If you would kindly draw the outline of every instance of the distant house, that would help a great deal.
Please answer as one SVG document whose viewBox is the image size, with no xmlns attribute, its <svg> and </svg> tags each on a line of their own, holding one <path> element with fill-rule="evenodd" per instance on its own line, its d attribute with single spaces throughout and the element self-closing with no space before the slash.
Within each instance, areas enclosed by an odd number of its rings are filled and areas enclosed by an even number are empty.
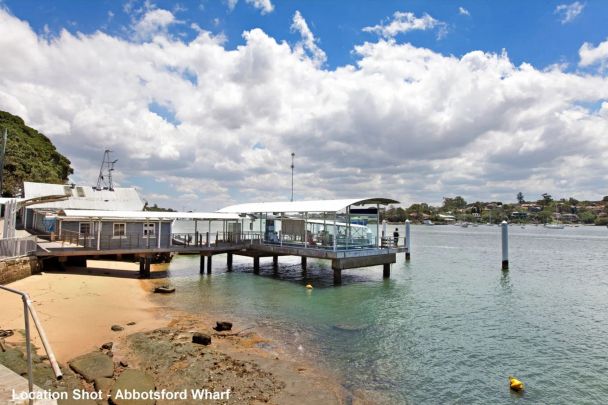
<svg viewBox="0 0 608 405">
<path fill-rule="evenodd" d="M 526 212 L 519 212 L 515 211 L 517 212 L 512 212 L 510 215 L 511 219 L 527 219 L 528 217 L 528 213 Z"/>
<path fill-rule="evenodd" d="M 144 203 L 135 188 L 115 188 L 111 190 L 103 189 L 99 190 L 90 186 L 83 186 L 24 182 L 23 193 L 23 199 L 29 199 L 52 195 L 68 195 L 68 200 L 37 204 L 26 207 L 22 212 L 22 218 L 25 228 L 47 233 L 56 232 L 56 216 L 59 210 L 93 210 L 116 211 L 143 211 Z"/>
</svg>

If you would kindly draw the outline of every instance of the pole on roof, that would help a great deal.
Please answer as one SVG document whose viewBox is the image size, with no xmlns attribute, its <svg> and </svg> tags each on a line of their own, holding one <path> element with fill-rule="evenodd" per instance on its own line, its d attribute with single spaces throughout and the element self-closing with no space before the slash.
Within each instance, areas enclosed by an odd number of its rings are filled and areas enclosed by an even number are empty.
<svg viewBox="0 0 608 405">
<path fill-rule="evenodd" d="M 289 201 L 293 202 L 294 196 L 294 161 L 295 153 L 292 152 L 291 155 L 292 160 L 291 165 L 291 200 Z"/>
</svg>

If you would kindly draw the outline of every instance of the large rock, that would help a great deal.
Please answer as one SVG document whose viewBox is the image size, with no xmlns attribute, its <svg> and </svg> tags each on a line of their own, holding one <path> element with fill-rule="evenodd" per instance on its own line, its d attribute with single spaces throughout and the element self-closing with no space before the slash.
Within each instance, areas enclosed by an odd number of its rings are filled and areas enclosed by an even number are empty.
<svg viewBox="0 0 608 405">
<path fill-rule="evenodd" d="M 174 293 L 175 291 L 175 287 L 169 286 L 158 286 L 160 287 L 156 287 L 154 290 L 155 293 L 159 293 L 163 294 Z"/>
<path fill-rule="evenodd" d="M 214 329 L 219 332 L 224 331 L 229 331 L 231 330 L 233 325 L 231 322 L 223 321 L 217 321 L 215 326 Z"/>
<path fill-rule="evenodd" d="M 109 378 L 113 376 L 114 368 L 112 359 L 108 356 L 100 352 L 93 352 L 76 358 L 69 362 L 70 367 L 76 372 L 84 377 L 86 381 L 90 383 L 94 381 L 95 379 L 103 377 Z"/>
<path fill-rule="evenodd" d="M 154 405 L 155 403 L 154 399 L 140 400 L 126 399 L 116 398 L 118 391 L 125 393 L 137 392 L 142 393 L 155 392 L 155 385 L 151 376 L 139 370 L 130 369 L 124 371 L 118 378 L 111 392 L 110 402 L 115 405 Z"/>
<path fill-rule="evenodd" d="M 195 332 L 192 337 L 192 342 L 197 344 L 208 345 L 211 343 L 211 336 L 208 335 L 203 333 L 197 332 Z"/>
<path fill-rule="evenodd" d="M 120 325 L 112 325 L 111 328 L 112 331 L 120 331 L 125 330 L 123 329 L 125 328 Z"/>
</svg>

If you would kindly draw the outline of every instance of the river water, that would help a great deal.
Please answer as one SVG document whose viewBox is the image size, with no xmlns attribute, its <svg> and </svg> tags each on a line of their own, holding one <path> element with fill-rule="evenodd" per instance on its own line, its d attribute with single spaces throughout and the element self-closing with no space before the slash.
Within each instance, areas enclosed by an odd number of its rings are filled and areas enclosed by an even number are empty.
<svg viewBox="0 0 608 405">
<path fill-rule="evenodd" d="M 522 400 L 533 403 L 605 403 L 608 394 L 608 230 L 604 227 L 570 227 L 559 231 L 532 226 L 510 226 L 510 271 L 501 272 L 500 227 L 483 225 L 478 227 L 434 226 L 412 226 L 412 260 L 406 263 L 401 253 L 388 280 L 383 279 L 381 266 L 343 271 L 343 285 L 334 288 L 330 262 L 308 259 L 308 274 L 302 275 L 298 257 L 281 257 L 278 274 L 273 273 L 271 259 L 262 259 L 260 276 L 253 275 L 251 258 L 235 256 L 233 273 L 225 273 L 225 255 L 214 256 L 212 276 L 198 274 L 198 256 L 180 256 L 173 260 L 168 273 L 179 292 L 173 296 L 161 298 L 168 304 L 194 312 L 229 315 L 246 322 L 276 335 L 287 350 L 330 370 L 349 391 L 365 392 L 367 396 L 388 403 L 508 403 Z M 513 374 L 527 385 L 523 395 L 510 392 L 507 378 Z M 314 285 L 313 291 L 303 288 L 308 281 Z"/>
</svg>

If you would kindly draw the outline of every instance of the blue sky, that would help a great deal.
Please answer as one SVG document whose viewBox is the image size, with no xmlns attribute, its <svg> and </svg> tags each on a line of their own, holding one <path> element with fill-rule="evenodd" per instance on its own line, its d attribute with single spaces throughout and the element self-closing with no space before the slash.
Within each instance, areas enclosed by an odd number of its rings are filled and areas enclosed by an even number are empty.
<svg viewBox="0 0 608 405">
<path fill-rule="evenodd" d="M 463 195 L 467 200 L 514 200 L 518 190 L 533 198 L 545 192 L 584 199 L 608 195 L 608 76 L 608 1 L 286 1 L 264 0 L 186 1 L 57 1 L 0 0 L 0 52 L 11 55 L 0 67 L 0 108 L 22 116 L 29 124 L 43 131 L 75 165 L 74 182 L 93 183 L 103 150 L 111 147 L 119 161 L 116 178 L 120 184 L 137 186 L 150 202 L 190 209 L 216 209 L 235 202 L 288 199 L 290 152 L 296 152 L 296 196 L 303 198 L 337 198 L 384 193 L 407 204 L 419 201 L 440 203 L 443 196 Z"/>
<path fill-rule="evenodd" d="M 583 11 L 568 23 L 561 23 L 563 14 L 555 12 L 558 5 L 572 3 L 561 1 L 374 1 L 370 0 L 356 1 L 322 0 L 300 1 L 275 1 L 273 11 L 264 15 L 242 0 L 231 10 L 226 1 L 194 1 L 153 1 L 154 6 L 172 11 L 184 24 L 173 26 L 171 32 L 186 34 L 190 39 L 196 34 L 187 27 L 192 21 L 210 32 L 226 34 L 228 49 L 243 44 L 242 32 L 258 26 L 277 40 L 297 41 L 297 33 L 290 31 L 292 17 L 296 10 L 300 11 L 319 40 L 319 45 L 328 55 L 327 68 L 355 63 L 356 59 L 351 53 L 354 45 L 375 39 L 375 34 L 363 32 L 361 28 L 377 24 L 391 16 L 396 11 L 409 11 L 419 15 L 426 13 L 447 24 L 447 35 L 438 41 L 434 32 L 424 31 L 398 35 L 397 40 L 432 49 L 442 53 L 460 56 L 472 50 L 500 53 L 505 48 L 514 63 L 528 62 L 540 68 L 557 63 L 568 62 L 576 67 L 580 45 L 585 42 L 599 43 L 608 37 L 608 1 L 585 1 Z M 45 25 L 55 34 L 62 29 L 89 34 L 99 30 L 121 36 L 131 23 L 132 15 L 124 10 L 129 2 L 56 0 L 52 2 L 25 0 L 3 1 L 16 16 L 27 20 L 37 32 L 43 33 Z M 143 2 L 133 1 L 132 8 L 142 7 Z M 461 7 L 470 13 L 466 16 L 458 11 Z"/>
</svg>

